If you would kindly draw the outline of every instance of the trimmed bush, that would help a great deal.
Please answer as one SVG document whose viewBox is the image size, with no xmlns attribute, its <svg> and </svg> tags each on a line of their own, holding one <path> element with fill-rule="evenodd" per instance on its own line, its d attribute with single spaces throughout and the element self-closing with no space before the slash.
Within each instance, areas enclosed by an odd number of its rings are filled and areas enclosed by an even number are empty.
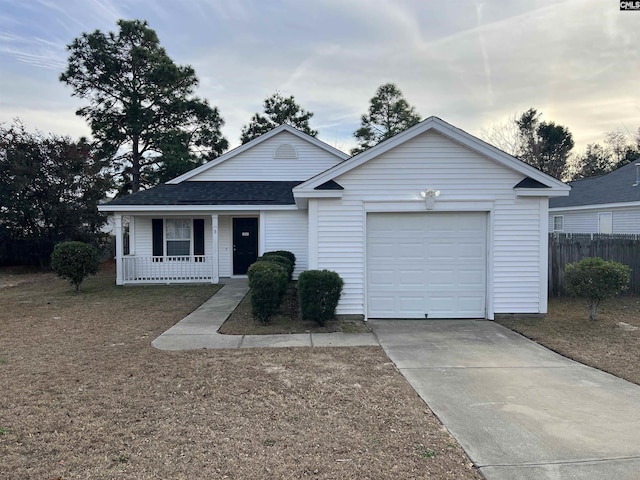
<svg viewBox="0 0 640 480">
<path fill-rule="evenodd" d="M 292 281 L 293 272 L 295 267 L 288 257 L 283 256 L 270 253 L 265 253 L 262 257 L 258 257 L 257 262 L 273 262 L 284 267 L 286 269 L 288 277 L 288 281 Z"/>
<path fill-rule="evenodd" d="M 282 256 L 287 258 L 291 261 L 295 268 L 296 260 L 296 255 L 289 251 L 280 250 L 275 251 L 265 252 L 262 257 L 273 255 Z"/>
<path fill-rule="evenodd" d="M 612 297 L 627 289 L 629 284 L 631 269 L 626 265 L 612 261 L 606 261 L 600 258 L 590 257 L 578 262 L 567 264 L 565 271 L 565 286 L 568 292 L 574 296 L 587 298 L 590 302 L 589 315 L 590 320 L 595 321 L 599 304 L 604 299 Z"/>
<path fill-rule="evenodd" d="M 342 291 L 343 281 L 336 272 L 325 270 L 310 270 L 301 273 L 298 279 L 297 287 L 301 316 L 303 320 L 313 320 L 324 326 L 327 320 L 331 320 L 335 317 L 335 313 Z"/>
<path fill-rule="evenodd" d="M 288 285 L 287 274 L 285 267 L 274 262 L 261 261 L 253 264 L 249 267 L 248 272 L 249 286 L 251 290 L 251 300 L 253 317 L 265 325 L 269 323 L 272 316 L 277 310 L 281 302 Z"/>
<path fill-rule="evenodd" d="M 69 280 L 71 284 L 75 286 L 76 291 L 80 291 L 80 285 L 87 276 L 97 274 L 99 267 L 99 252 L 94 246 L 83 242 L 73 241 L 60 243 L 55 246 L 51 256 L 51 269 L 61 277 Z"/>
</svg>

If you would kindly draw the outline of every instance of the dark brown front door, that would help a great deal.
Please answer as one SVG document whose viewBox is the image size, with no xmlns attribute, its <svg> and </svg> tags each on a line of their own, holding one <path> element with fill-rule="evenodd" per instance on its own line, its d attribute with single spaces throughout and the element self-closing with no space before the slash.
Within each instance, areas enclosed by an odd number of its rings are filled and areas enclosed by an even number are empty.
<svg viewBox="0 0 640 480">
<path fill-rule="evenodd" d="M 258 253 L 258 218 L 233 218 L 233 275 L 242 275 L 246 274 L 249 267 L 257 259 Z"/>
</svg>

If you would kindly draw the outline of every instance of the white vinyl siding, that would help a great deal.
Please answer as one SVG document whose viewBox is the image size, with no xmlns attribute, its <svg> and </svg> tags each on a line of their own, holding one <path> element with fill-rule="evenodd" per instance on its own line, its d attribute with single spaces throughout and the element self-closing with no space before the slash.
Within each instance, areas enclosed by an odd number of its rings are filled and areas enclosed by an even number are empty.
<svg viewBox="0 0 640 480">
<path fill-rule="evenodd" d="M 336 313 L 346 315 L 364 315 L 364 271 L 365 261 L 364 256 L 365 248 L 363 207 L 361 202 L 342 203 L 338 200 L 318 201 L 317 230 L 317 269 L 326 269 L 335 271 L 340 275 L 344 282 L 343 292 Z"/>
<path fill-rule="evenodd" d="M 561 210 L 550 212 L 549 219 L 551 229 L 553 225 L 553 216 L 562 215 L 564 218 L 564 233 L 596 234 L 600 232 L 599 227 L 599 213 L 611 213 L 612 217 L 612 234 L 640 234 L 640 206 L 634 207 L 611 207 L 599 209 L 575 210 Z"/>
<path fill-rule="evenodd" d="M 296 257 L 296 265 L 293 278 L 297 278 L 301 272 L 308 269 L 307 238 L 307 210 L 303 211 L 288 211 L 284 212 L 270 211 L 265 212 L 260 221 L 265 223 L 264 227 L 265 235 L 265 251 L 285 250 L 294 253 Z"/>
<path fill-rule="evenodd" d="M 540 295 L 547 295 L 546 288 L 541 293 L 541 256 L 548 247 L 546 233 L 544 237 L 544 242 L 541 246 L 541 229 L 545 227 L 545 218 L 540 219 L 540 202 L 547 202 L 546 198 L 521 198 L 513 201 L 496 202 L 494 209 L 493 250 L 493 299 L 494 313 L 539 313 L 541 305 Z"/>
<path fill-rule="evenodd" d="M 493 304 L 487 313 L 537 313 L 546 309 L 546 304 L 543 300 L 541 260 L 541 240 L 546 232 L 546 197 L 532 198 L 517 198 L 513 188 L 524 176 L 474 152 L 435 132 L 428 132 L 414 138 L 350 171 L 335 179 L 344 188 L 342 200 L 318 200 L 317 224 L 318 238 L 318 268 L 327 268 L 337 271 L 345 281 L 344 291 L 338 307 L 338 314 L 364 313 L 365 298 L 364 259 L 366 228 L 364 222 L 366 205 L 385 204 L 399 212 L 427 208 L 419 193 L 427 188 L 439 189 L 441 193 L 435 203 L 435 211 L 460 210 L 461 201 L 472 210 L 479 204 L 489 204 L 490 216 L 488 282 L 488 298 Z M 540 219 L 541 211 L 545 211 L 545 217 Z"/>
<path fill-rule="evenodd" d="M 288 132 L 282 132 L 252 148 L 241 153 L 229 160 L 221 163 L 189 179 L 189 181 L 304 181 L 333 166 L 343 160 L 325 150 Z M 298 158 L 286 158 L 274 159 L 274 152 L 285 143 L 295 150 Z"/>
</svg>

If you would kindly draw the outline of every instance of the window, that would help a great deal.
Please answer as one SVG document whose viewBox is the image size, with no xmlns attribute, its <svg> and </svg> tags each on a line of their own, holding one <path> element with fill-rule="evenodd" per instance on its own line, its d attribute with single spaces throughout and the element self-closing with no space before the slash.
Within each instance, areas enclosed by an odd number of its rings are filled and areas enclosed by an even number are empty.
<svg viewBox="0 0 640 480">
<path fill-rule="evenodd" d="M 165 227 L 166 235 L 166 256 L 189 256 L 191 252 L 191 220 L 187 219 L 167 219 Z"/>
<path fill-rule="evenodd" d="M 180 218 L 168 219 L 156 218 L 152 220 L 152 253 L 155 258 L 153 262 L 162 262 L 164 256 L 171 257 L 186 257 L 195 256 L 195 261 L 201 262 L 205 261 L 204 257 L 205 253 L 205 222 L 203 218 L 198 219 Z M 173 260 L 188 260 L 187 258 Z"/>
<path fill-rule="evenodd" d="M 557 216 L 553 216 L 553 231 L 556 232 L 562 232 L 564 229 L 564 217 L 561 215 Z"/>
<path fill-rule="evenodd" d="M 599 234 L 612 234 L 612 212 L 605 212 L 603 213 L 599 213 L 598 217 L 599 225 Z"/>
</svg>

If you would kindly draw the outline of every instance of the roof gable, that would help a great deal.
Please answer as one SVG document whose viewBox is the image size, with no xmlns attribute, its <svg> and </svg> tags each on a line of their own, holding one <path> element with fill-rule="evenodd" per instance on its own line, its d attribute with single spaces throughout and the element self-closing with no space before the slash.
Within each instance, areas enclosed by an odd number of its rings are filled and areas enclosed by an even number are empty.
<svg viewBox="0 0 640 480">
<path fill-rule="evenodd" d="M 544 194 L 549 196 L 558 195 L 566 195 L 570 188 L 560 181 L 553 178 L 477 138 L 451 125 L 436 117 L 430 117 L 415 126 L 320 174 L 303 183 L 294 189 L 294 194 L 311 191 L 321 185 L 353 170 L 373 159 L 378 157 L 400 145 L 405 143 L 424 133 L 432 131 L 440 134 L 449 139 L 462 145 L 508 169 L 538 182 L 548 188 L 544 189 Z"/>
<path fill-rule="evenodd" d="M 636 202 L 640 202 L 640 185 L 636 185 L 637 177 L 638 162 L 632 162 L 628 164 L 602 176 L 590 177 L 568 183 L 572 188 L 569 197 L 555 198 L 550 201 L 550 208 L 576 207 L 581 206 Z"/>
<path fill-rule="evenodd" d="M 269 143 L 271 140 L 283 135 L 293 139 L 299 144 L 303 144 L 316 149 L 323 154 L 325 158 L 332 158 L 331 165 L 344 160 L 350 156 L 321 141 L 294 128 L 289 125 L 283 124 L 253 140 L 230 151 L 221 156 L 178 177 L 167 182 L 167 184 L 177 184 L 189 180 L 213 180 L 213 170 L 219 165 L 226 163 L 235 158 L 242 158 L 254 149 L 259 149 Z M 275 161 L 297 160 L 304 162 L 304 158 L 297 159 L 297 155 L 293 155 L 292 152 L 283 159 L 277 160 L 283 155 L 277 155 L 277 146 L 273 145 L 273 151 L 269 151 L 270 159 L 275 159 Z M 233 178 L 232 180 L 240 181 L 245 180 L 258 180 L 258 178 L 253 179 L 245 178 Z M 298 180 L 305 180 L 316 172 L 297 179 Z M 325 166 L 320 171 L 329 167 Z"/>
</svg>

